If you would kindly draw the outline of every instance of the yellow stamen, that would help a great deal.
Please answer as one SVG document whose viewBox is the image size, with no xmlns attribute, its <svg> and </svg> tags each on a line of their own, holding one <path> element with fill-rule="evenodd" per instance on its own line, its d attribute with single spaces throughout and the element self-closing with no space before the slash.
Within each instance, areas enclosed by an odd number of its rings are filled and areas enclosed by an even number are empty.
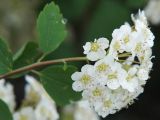
<svg viewBox="0 0 160 120">
<path fill-rule="evenodd" d="M 91 51 L 95 52 L 98 51 L 98 50 L 100 46 L 96 43 L 91 43 Z"/>
<path fill-rule="evenodd" d="M 91 81 L 91 77 L 89 75 L 85 74 L 84 74 L 81 79 L 81 82 L 86 85 Z"/>
<path fill-rule="evenodd" d="M 114 45 L 115 50 L 119 50 L 120 48 L 120 44 L 117 42 L 115 42 Z"/>
<path fill-rule="evenodd" d="M 112 101 L 110 100 L 106 100 L 104 103 L 104 107 L 106 108 L 110 108 L 112 105 Z"/>
<path fill-rule="evenodd" d="M 109 80 L 113 79 L 117 79 L 117 73 L 115 72 L 113 73 L 112 73 L 108 75 L 108 79 L 111 79 Z"/>
<path fill-rule="evenodd" d="M 97 70 L 100 72 L 103 72 L 107 70 L 109 66 L 110 65 L 108 65 L 104 63 L 101 64 L 97 66 Z"/>
<path fill-rule="evenodd" d="M 126 79 L 128 81 L 129 81 L 134 77 L 132 75 L 128 75 Z"/>
<path fill-rule="evenodd" d="M 93 96 L 101 96 L 102 94 L 101 90 L 97 88 L 92 92 L 93 94 Z"/>
<path fill-rule="evenodd" d="M 129 36 L 128 35 L 124 38 L 124 42 L 127 43 L 129 42 Z"/>
<path fill-rule="evenodd" d="M 20 115 L 20 120 L 28 120 L 28 117 L 25 115 Z"/>
<path fill-rule="evenodd" d="M 140 52 L 142 48 L 141 45 L 141 43 L 138 43 L 136 46 L 135 50 L 136 52 Z"/>
</svg>

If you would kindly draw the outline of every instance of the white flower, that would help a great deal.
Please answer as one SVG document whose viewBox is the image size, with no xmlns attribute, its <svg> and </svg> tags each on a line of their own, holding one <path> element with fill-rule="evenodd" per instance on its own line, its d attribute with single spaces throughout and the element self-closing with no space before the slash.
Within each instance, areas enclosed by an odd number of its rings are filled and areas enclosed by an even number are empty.
<svg viewBox="0 0 160 120">
<path fill-rule="evenodd" d="M 82 101 L 79 101 L 76 105 L 74 113 L 74 120 L 90 120 L 88 119 L 93 120 L 99 120 L 99 118 L 93 109 L 91 109 L 89 104 L 88 101 L 84 100 L 80 100 Z"/>
<path fill-rule="evenodd" d="M 145 8 L 145 12 L 147 17 L 152 24 L 156 25 L 160 23 L 160 1 L 158 0 L 149 0 L 149 1 L 146 7 Z"/>
<path fill-rule="evenodd" d="M 152 57 L 150 58 L 149 59 L 142 62 L 141 65 L 142 68 L 146 68 L 145 69 L 150 71 L 152 69 L 153 65 L 152 60 L 151 62 Z"/>
<path fill-rule="evenodd" d="M 26 86 L 26 92 L 25 90 L 26 94 L 26 98 L 29 97 L 27 98 L 32 99 L 30 98 L 31 96 L 29 95 L 34 95 L 32 97 L 36 97 L 38 100 L 38 96 L 42 97 L 41 98 L 45 97 L 46 99 L 53 100 L 51 98 L 40 83 L 33 77 L 28 75 L 26 75 L 25 78 L 29 85 L 27 85 L 31 87 L 28 87 L 28 90 Z M 33 91 L 32 90 L 33 94 L 29 92 L 31 92 L 32 89 Z M 37 96 L 35 96 L 36 92 L 37 94 Z"/>
<path fill-rule="evenodd" d="M 142 63 L 147 62 L 145 61 L 150 61 L 152 57 L 152 49 L 150 48 L 148 48 L 144 50 L 143 53 L 138 56 L 139 61 Z"/>
<path fill-rule="evenodd" d="M 107 80 L 106 73 L 107 75 L 110 70 L 111 72 L 111 68 L 114 63 L 114 59 L 110 56 L 108 55 L 106 56 L 102 59 L 96 62 L 94 66 L 95 71 L 97 76 L 96 75 L 97 79 L 96 77 L 98 83 L 102 85 L 106 85 L 107 84 Z"/>
<path fill-rule="evenodd" d="M 128 91 L 125 90 L 121 88 L 119 88 L 115 90 L 111 90 L 106 88 L 107 92 L 103 98 L 102 101 L 100 101 L 95 104 L 94 105 L 95 110 L 98 114 L 104 118 L 105 117 L 110 114 L 113 114 L 118 111 L 125 107 L 127 107 L 127 106 L 131 101 L 132 99 L 133 101 L 133 96 L 131 100 L 130 98 L 128 102 L 128 97 L 131 96 Z"/>
<path fill-rule="evenodd" d="M 25 99 L 23 101 L 23 105 L 33 105 L 33 106 L 37 105 L 37 104 L 40 100 L 41 97 L 40 94 L 29 84 L 28 83 L 25 87 Z"/>
<path fill-rule="evenodd" d="M 141 68 L 139 69 L 137 74 L 139 79 L 142 80 L 148 80 L 149 78 L 149 71 L 145 69 Z"/>
<path fill-rule="evenodd" d="M 134 92 L 138 85 L 138 77 L 136 76 L 137 70 L 138 69 L 134 66 L 132 67 L 127 71 L 125 76 L 124 79 L 121 80 L 120 83 L 122 87 L 122 88 L 126 89 L 130 92 Z"/>
<path fill-rule="evenodd" d="M 36 91 L 37 91 L 37 92 L 39 95 L 46 94 L 46 92 L 42 85 L 33 77 L 28 75 L 26 75 L 25 78 L 29 85 Z M 27 88 L 26 89 L 27 91 Z"/>
<path fill-rule="evenodd" d="M 54 102 L 45 98 L 42 98 L 40 102 L 38 104 L 35 110 L 36 119 L 39 120 L 58 120 L 59 118 L 59 116 L 56 109 Z"/>
<path fill-rule="evenodd" d="M 114 62 L 114 60 L 112 56 L 106 55 L 108 56 L 106 56 L 102 59 L 96 62 L 94 66 L 97 73 L 102 74 L 104 74 L 110 71 L 111 67 Z"/>
<path fill-rule="evenodd" d="M 14 114 L 13 116 L 14 120 L 36 120 L 33 108 L 31 107 L 25 107 L 23 108 L 19 111 L 15 113 Z"/>
<path fill-rule="evenodd" d="M 120 87 L 120 81 L 124 79 L 125 73 L 126 72 L 122 69 L 122 65 L 120 63 L 116 62 L 112 65 L 111 69 L 112 70 L 108 72 L 106 76 L 107 78 L 107 82 L 106 80 L 108 88 L 112 89 L 113 90 L 114 90 Z"/>
<path fill-rule="evenodd" d="M 132 36 L 131 40 L 135 42 L 132 43 L 132 47 L 133 46 L 131 50 L 132 56 L 137 56 L 141 62 L 142 61 L 144 61 L 142 60 L 147 58 L 145 57 L 149 57 L 151 54 L 152 53 L 151 49 L 153 42 L 153 38 L 152 41 L 149 37 L 148 40 L 144 36 L 141 32 L 141 31 L 139 32 L 133 32 L 131 36 Z M 148 42 L 150 41 L 151 43 Z"/>
<path fill-rule="evenodd" d="M 109 54 L 111 55 L 116 59 L 118 59 L 118 53 L 123 53 L 124 51 L 129 52 L 131 51 L 132 44 L 131 43 L 130 35 L 132 30 L 130 25 L 127 23 L 123 25 L 118 29 L 115 29 L 112 34 L 113 39 L 112 40 L 112 41 L 110 45 Z"/>
<path fill-rule="evenodd" d="M 132 21 L 136 24 L 135 25 L 140 23 L 142 25 L 143 23 L 144 26 L 148 26 L 148 22 L 144 11 L 139 10 L 137 15 L 133 16 L 135 15 L 131 14 Z M 137 26 L 134 27 L 137 28 Z"/>
<path fill-rule="evenodd" d="M 114 114 L 117 110 L 116 111 L 113 101 L 111 99 L 107 99 L 107 98 L 102 102 L 98 102 L 100 103 L 96 105 L 95 108 L 95 109 L 99 115 L 103 117 L 103 118 L 110 114 Z"/>
<path fill-rule="evenodd" d="M 71 76 L 74 81 L 72 86 L 74 91 L 82 91 L 82 97 L 90 103 L 91 108 L 94 108 L 95 110 L 100 116 L 105 117 L 110 114 L 112 114 L 133 103 L 136 98 L 143 92 L 143 87 L 146 83 L 147 79 L 149 79 L 149 74 L 152 68 L 153 64 L 151 60 L 153 58 L 152 53 L 152 47 L 154 43 L 154 38 L 155 38 L 148 25 L 146 17 L 143 11 L 139 11 L 139 12 L 136 16 L 132 15 L 132 19 L 134 24 L 132 27 L 127 23 L 126 23 L 119 28 L 114 30 L 112 34 L 112 40 L 108 50 L 107 54 L 99 54 L 101 50 L 105 51 L 105 49 L 100 49 L 98 42 L 90 43 L 89 42 L 84 46 L 84 54 L 86 54 L 88 59 L 92 61 L 97 61 L 91 63 L 94 65 L 87 65 L 89 64 L 83 66 L 81 72 L 76 72 Z M 91 45 L 93 47 L 91 50 Z M 93 52 L 92 50 L 97 50 Z"/>
<path fill-rule="evenodd" d="M 99 85 L 95 86 L 92 87 L 92 88 L 84 90 L 82 94 L 84 100 L 88 100 L 87 99 L 92 103 L 90 104 L 94 104 L 98 101 L 101 101 L 104 95 L 105 97 L 107 90 L 107 88 L 106 87 Z"/>
<path fill-rule="evenodd" d="M 35 115 L 37 120 L 55 120 L 59 119 L 59 116 L 57 112 L 55 103 L 54 102 L 51 98 L 47 93 L 43 87 L 34 77 L 30 76 L 27 75 L 26 78 L 27 83 L 28 81 L 28 85 L 26 87 L 26 92 L 25 90 L 26 94 L 24 103 L 25 102 L 29 104 L 26 105 L 31 105 L 35 107 Z"/>
<path fill-rule="evenodd" d="M 152 47 L 153 45 L 153 41 L 155 37 L 154 36 L 150 29 L 148 27 L 147 20 L 145 16 L 144 11 L 139 11 L 138 15 L 136 17 L 132 16 L 133 21 L 135 25 L 135 30 L 137 30 L 133 32 L 138 34 L 133 36 L 137 36 L 137 40 L 141 41 L 145 47 Z"/>
<path fill-rule="evenodd" d="M 7 104 L 11 111 L 12 113 L 14 111 L 16 103 L 15 102 L 15 98 L 13 90 L 13 86 L 9 83 L 5 83 L 5 81 L 6 80 L 2 79 L 0 81 L 0 99 L 1 99 Z"/>
<path fill-rule="evenodd" d="M 106 55 L 106 53 L 105 49 L 107 49 L 109 45 L 109 42 L 107 38 L 100 38 L 97 40 L 96 38 L 94 42 L 88 42 L 83 46 L 84 50 L 84 54 L 86 54 L 88 59 L 92 61 L 95 61 L 102 58 Z"/>
<path fill-rule="evenodd" d="M 82 67 L 81 72 L 77 72 L 73 73 L 71 77 L 73 81 L 74 80 L 75 81 L 72 86 L 73 90 L 77 91 L 81 91 L 89 87 L 91 87 L 95 79 L 95 75 L 94 68 L 92 65 L 86 65 Z"/>
</svg>

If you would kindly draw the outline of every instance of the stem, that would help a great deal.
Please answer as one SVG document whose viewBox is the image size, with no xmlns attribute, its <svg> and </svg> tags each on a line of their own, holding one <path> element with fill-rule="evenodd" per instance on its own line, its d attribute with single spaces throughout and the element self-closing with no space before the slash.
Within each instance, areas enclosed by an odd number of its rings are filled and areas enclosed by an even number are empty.
<svg viewBox="0 0 160 120">
<path fill-rule="evenodd" d="M 39 72 L 35 70 L 31 70 L 32 73 L 38 76 L 41 76 L 40 72 Z"/>
<path fill-rule="evenodd" d="M 130 61 L 128 62 L 132 62 L 137 64 L 140 64 L 140 62 L 134 61 Z M 116 60 L 119 62 L 125 62 L 127 60 Z"/>
<path fill-rule="evenodd" d="M 88 59 L 85 57 L 72 57 L 70 58 L 66 58 L 53 60 L 40 62 L 32 64 L 33 65 L 30 65 L 17 69 L 5 74 L 1 75 L 0 74 L 0 79 L 5 78 L 7 78 L 17 74 L 32 70 L 38 68 L 45 66 L 51 65 L 59 63 L 69 62 L 78 61 L 85 61 Z"/>
<path fill-rule="evenodd" d="M 132 55 L 129 53 L 121 53 L 123 54 L 119 54 L 118 57 L 127 57 Z"/>
<path fill-rule="evenodd" d="M 42 55 L 37 61 L 37 62 L 41 62 L 41 60 L 48 54 L 42 54 Z"/>
<path fill-rule="evenodd" d="M 0 79 L 5 78 L 7 78 L 15 75 L 21 73 L 33 70 L 37 68 L 39 68 L 45 66 L 51 65 L 59 63 L 71 62 L 78 61 L 87 61 L 89 60 L 85 57 L 75 57 L 65 58 L 53 60 L 39 62 L 42 60 L 40 59 L 43 59 L 45 55 L 41 55 L 43 56 L 38 60 L 38 62 L 24 67 L 17 69 L 5 74 L 1 75 L 0 74 Z M 117 57 L 126 57 L 131 55 L 128 53 L 123 53 L 125 54 L 121 54 Z M 133 61 L 133 63 L 138 63 L 140 62 Z M 122 61 L 124 60 L 120 60 L 118 61 Z"/>
</svg>

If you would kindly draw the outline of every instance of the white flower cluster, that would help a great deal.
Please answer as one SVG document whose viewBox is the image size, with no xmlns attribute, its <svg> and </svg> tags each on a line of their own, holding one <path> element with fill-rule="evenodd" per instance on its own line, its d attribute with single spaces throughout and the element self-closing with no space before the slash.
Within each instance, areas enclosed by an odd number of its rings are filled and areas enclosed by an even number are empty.
<svg viewBox="0 0 160 120">
<path fill-rule="evenodd" d="M 89 104 L 88 101 L 84 100 L 79 101 L 76 105 L 76 107 L 74 113 L 74 120 L 99 120 L 99 118 L 95 112 L 96 111 L 94 111 L 91 109 Z"/>
<path fill-rule="evenodd" d="M 0 99 L 1 99 L 8 105 L 11 112 L 13 112 L 15 108 L 16 103 L 15 102 L 15 97 L 13 91 L 13 87 L 10 83 L 6 83 L 4 79 L 1 79 L 0 82 Z"/>
<path fill-rule="evenodd" d="M 85 46 L 83 46 L 84 52 L 87 56 L 88 60 L 95 61 L 94 65 L 90 64 L 85 65 L 81 68 L 81 72 L 75 72 L 71 77 L 74 82 L 72 86 L 73 90 L 78 92 L 82 92 L 83 99 L 88 100 L 91 106 L 100 116 L 105 117 L 109 114 L 112 114 L 127 106 L 133 102 L 139 94 L 143 92 L 143 87 L 146 83 L 146 80 L 149 79 L 149 74 L 152 67 L 152 61 L 151 63 L 152 55 L 152 49 L 154 37 L 148 26 L 146 18 L 144 12 L 139 11 L 137 16 L 132 15 L 132 19 L 134 24 L 135 25 L 131 26 L 127 23 L 126 23 L 119 28 L 114 30 L 112 34 L 112 40 L 109 46 L 109 39 L 103 38 L 96 39 L 94 42 L 87 42 Z"/>
<path fill-rule="evenodd" d="M 81 100 L 75 103 L 70 104 L 64 107 L 62 113 L 62 120 L 69 120 L 67 119 L 74 120 L 100 120 L 99 116 L 98 116 L 94 110 L 90 108 L 90 105 L 87 100 Z"/>
<path fill-rule="evenodd" d="M 146 7 L 145 8 L 145 12 L 148 19 L 151 23 L 155 25 L 160 24 L 160 0 L 149 0 L 149 1 Z"/>
<path fill-rule="evenodd" d="M 25 92 L 26 90 L 26 95 L 22 106 L 19 110 L 15 112 L 13 116 L 14 118 L 14 120 L 57 120 L 59 119 L 59 115 L 58 115 L 54 101 L 50 98 L 44 89 L 37 80 L 30 76 L 26 76 L 26 80 L 29 84 L 26 87 Z"/>
</svg>

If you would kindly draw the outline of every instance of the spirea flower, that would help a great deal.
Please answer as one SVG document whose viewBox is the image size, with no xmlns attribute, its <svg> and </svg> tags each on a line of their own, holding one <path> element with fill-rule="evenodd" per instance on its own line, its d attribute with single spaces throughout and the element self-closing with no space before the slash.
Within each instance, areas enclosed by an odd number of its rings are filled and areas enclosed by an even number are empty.
<svg viewBox="0 0 160 120">
<path fill-rule="evenodd" d="M 78 102 L 75 107 L 74 116 L 74 120 L 90 120 L 88 119 L 93 120 L 99 120 L 99 118 L 95 112 L 95 111 L 92 110 L 94 109 L 91 109 L 89 104 L 88 101 L 84 100 L 82 100 Z"/>
<path fill-rule="evenodd" d="M 109 45 L 109 40 L 106 38 L 98 38 L 100 39 L 95 39 L 95 41 L 93 42 L 88 42 L 83 46 L 84 50 L 84 54 L 86 54 L 88 59 L 92 61 L 95 61 L 102 58 L 106 55 L 106 53 L 105 49 L 107 49 Z"/>
<path fill-rule="evenodd" d="M 155 38 L 153 34 L 148 26 L 147 19 L 143 11 L 139 11 L 137 15 L 132 15 L 133 26 L 130 26 L 128 22 L 113 31 L 112 36 L 112 40 L 109 46 L 108 39 L 102 38 L 98 39 L 93 42 L 87 42 L 85 46 L 83 46 L 84 50 L 84 54 L 87 55 L 88 60 L 93 61 L 91 65 L 89 64 L 83 66 L 80 72 L 75 72 L 71 77 L 74 82 L 72 85 L 73 90 L 78 92 L 82 92 L 82 97 L 90 103 L 91 108 L 93 108 L 100 116 L 105 117 L 110 114 L 112 114 L 133 103 L 136 98 L 143 92 L 143 88 L 149 78 L 149 74 L 152 68 L 153 64 L 151 60 L 153 58 L 152 53 L 152 49 L 154 42 L 154 38 Z"/>
<path fill-rule="evenodd" d="M 81 91 L 92 86 L 93 82 L 94 83 L 95 78 L 94 74 L 95 75 L 94 69 L 92 65 L 86 65 L 82 67 L 81 72 L 76 72 L 71 76 L 72 80 L 73 80 L 75 81 L 72 86 L 75 91 Z"/>
<path fill-rule="evenodd" d="M 63 108 L 62 113 L 62 119 L 71 118 L 73 119 L 71 120 L 100 120 L 99 116 L 97 115 L 95 111 L 91 108 L 90 109 L 90 105 L 88 101 L 86 100 L 81 100 L 79 101 L 78 101 L 74 103 L 68 105 Z"/>
<path fill-rule="evenodd" d="M 58 116 L 56 109 L 55 104 L 52 100 L 49 100 L 43 97 L 36 107 L 35 111 L 36 119 L 39 120 L 56 120 L 59 118 L 59 114 Z"/>
<path fill-rule="evenodd" d="M 12 113 L 14 111 L 16 103 L 15 102 L 15 97 L 13 91 L 13 87 L 10 83 L 6 83 L 4 79 L 1 79 L 0 82 L 0 99 L 2 99 L 9 107 L 9 108 L 11 111 Z"/>
<path fill-rule="evenodd" d="M 27 75 L 25 78 L 28 84 L 25 87 L 25 97 L 21 106 L 14 114 L 14 120 L 57 120 L 59 119 L 59 115 L 56 108 L 55 102 L 52 100 L 43 87 L 36 79 L 31 76 Z"/>
<path fill-rule="evenodd" d="M 15 120 L 36 120 L 35 117 L 34 111 L 32 107 L 25 107 L 23 108 L 19 111 L 14 113 L 13 117 L 14 119 Z"/>
</svg>

